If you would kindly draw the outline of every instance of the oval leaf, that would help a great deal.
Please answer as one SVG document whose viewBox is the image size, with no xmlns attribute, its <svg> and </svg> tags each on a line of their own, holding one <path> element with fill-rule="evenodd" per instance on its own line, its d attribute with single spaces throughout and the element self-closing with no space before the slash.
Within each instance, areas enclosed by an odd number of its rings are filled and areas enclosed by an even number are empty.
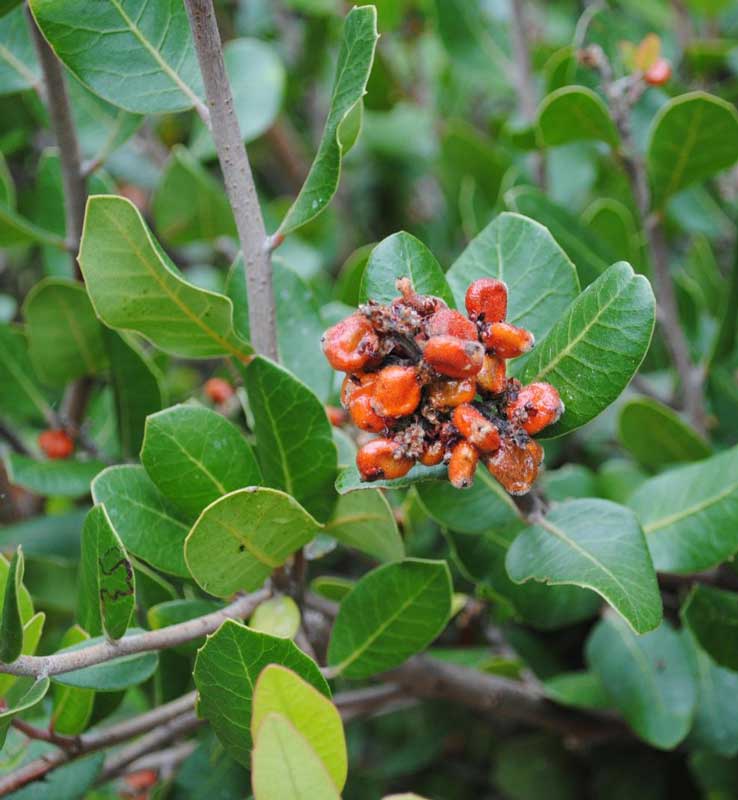
<svg viewBox="0 0 738 800">
<path fill-rule="evenodd" d="M 346 546 L 357 549 L 381 561 L 394 561 L 404 558 L 404 545 L 392 509 L 384 495 L 378 490 L 369 489 L 349 493 L 339 498 L 332 517 L 326 524 L 324 532 L 333 537 Z"/>
<path fill-rule="evenodd" d="M 696 584 L 690 593 L 681 610 L 682 621 L 690 630 L 706 653 L 719 665 L 738 672 L 738 639 L 735 632 L 738 627 L 738 594 L 733 592 Z"/>
<path fill-rule="evenodd" d="M 547 147 L 560 145 L 579 140 L 597 140 L 605 142 L 613 147 L 617 147 L 619 138 L 614 122 L 603 99 L 590 89 L 580 86 L 566 86 L 555 91 L 544 99 L 539 107 L 537 123 L 540 143 Z"/>
</svg>

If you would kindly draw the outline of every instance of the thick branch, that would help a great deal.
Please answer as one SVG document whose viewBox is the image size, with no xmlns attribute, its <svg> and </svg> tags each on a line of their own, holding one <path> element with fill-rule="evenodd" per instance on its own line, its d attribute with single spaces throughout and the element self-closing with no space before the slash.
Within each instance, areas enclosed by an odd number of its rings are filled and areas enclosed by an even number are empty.
<svg viewBox="0 0 738 800">
<path fill-rule="evenodd" d="M 270 596 L 269 590 L 264 589 L 238 599 L 224 608 L 210 614 L 160 629 L 124 637 L 116 642 L 105 641 L 88 647 L 47 656 L 21 656 L 15 661 L 9 664 L 0 663 L 0 673 L 22 676 L 40 677 L 57 675 L 134 654 L 165 649 L 177 646 L 214 632 L 227 619 L 241 619 L 249 616 L 259 604 Z"/>
<path fill-rule="evenodd" d="M 257 352 L 277 361 L 276 318 L 270 258 L 265 228 L 249 161 L 243 143 L 233 103 L 233 99 L 224 64 L 220 37 L 212 0 L 185 0 L 210 112 L 211 130 L 229 198 L 233 211 L 246 267 L 246 276 L 252 344 Z"/>
</svg>

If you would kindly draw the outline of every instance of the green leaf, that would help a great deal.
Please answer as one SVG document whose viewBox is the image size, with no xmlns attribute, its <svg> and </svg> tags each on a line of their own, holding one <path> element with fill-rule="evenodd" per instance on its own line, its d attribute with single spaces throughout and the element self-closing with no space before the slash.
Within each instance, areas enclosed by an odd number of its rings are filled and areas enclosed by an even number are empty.
<svg viewBox="0 0 738 800">
<path fill-rule="evenodd" d="M 595 628 L 586 645 L 586 656 L 589 666 L 599 678 L 615 705 L 638 736 L 659 749 L 672 749 L 686 736 L 691 725 L 697 698 L 696 684 L 693 661 L 685 638 L 664 621 L 658 629 L 643 636 L 636 636 L 621 619 L 608 615 Z"/>
<path fill-rule="evenodd" d="M 245 487 L 259 485 L 262 481 L 261 472 L 251 447 L 237 427 L 218 412 L 196 405 L 177 405 L 147 417 L 141 457 L 141 461 L 151 479 L 166 498 L 186 516 L 195 517 L 207 506 L 224 495 Z"/>
<path fill-rule="evenodd" d="M 586 224 L 586 228 L 616 260 L 625 260 L 634 265 L 638 272 L 643 260 L 641 236 L 637 230 L 633 215 L 627 206 L 617 200 L 610 198 L 599 198 L 590 204 L 582 214 L 582 221 Z"/>
<path fill-rule="evenodd" d="M 36 284 L 26 297 L 23 306 L 23 313 L 26 320 L 30 355 L 39 376 L 44 382 L 52 386 L 61 386 L 78 377 L 97 374 L 106 367 L 107 361 L 101 328 L 84 287 L 76 281 L 59 278 L 48 278 Z"/>
<path fill-rule="evenodd" d="M 311 581 L 310 586 L 311 590 L 317 594 L 329 600 L 336 602 L 341 602 L 354 586 L 355 582 L 341 577 L 331 576 L 318 576 Z"/>
<path fill-rule="evenodd" d="M 187 149 L 181 146 L 175 146 L 152 199 L 152 211 L 155 227 L 161 239 L 173 247 L 194 242 L 210 242 L 222 236 L 237 238 L 237 232 L 234 217 L 223 187 L 194 157 Z"/>
<path fill-rule="evenodd" d="M 222 608 L 222 604 L 215 601 L 198 598 L 194 599 L 178 599 L 161 602 L 147 610 L 147 622 L 152 630 L 158 629 L 190 620 L 216 611 Z M 173 648 L 177 652 L 184 655 L 193 655 L 205 642 L 204 636 Z"/>
<path fill-rule="evenodd" d="M 314 537 L 320 526 L 290 495 L 273 489 L 250 487 L 226 495 L 205 508 L 185 540 L 185 556 L 190 572 L 200 586 L 210 594 L 225 597 L 239 590 L 252 591 L 260 587 L 273 570 L 283 565 L 290 556 Z"/>
<path fill-rule="evenodd" d="M 5 706 L 0 712 L 0 749 L 4 745 L 8 730 L 14 716 L 21 712 L 29 709 L 41 702 L 48 691 L 50 681 L 48 676 L 37 680 L 33 678 L 20 678 L 13 686 L 5 697 Z"/>
<path fill-rule="evenodd" d="M 450 616 L 452 587 L 450 573 L 445 562 L 416 559 L 409 559 L 379 567 L 363 577 L 342 602 L 332 630 L 328 653 L 328 662 L 338 672 L 348 678 L 365 678 L 399 665 L 412 655 L 425 649 L 445 627 Z"/>
<path fill-rule="evenodd" d="M 422 242 L 406 232 L 401 231 L 384 239 L 372 250 L 362 277 L 360 295 L 362 302 L 373 300 L 379 303 L 387 304 L 400 295 L 396 285 L 397 279 L 405 277 L 410 278 L 415 292 L 440 297 L 451 307 L 455 307 L 454 298 L 439 263 L 431 252 Z"/>
<path fill-rule="evenodd" d="M 676 468 L 645 482 L 631 497 L 628 503 L 640 519 L 656 569 L 665 572 L 689 573 L 708 569 L 721 563 L 738 552 L 738 446 L 694 464 Z"/>
<path fill-rule="evenodd" d="M 131 553 L 165 573 L 187 577 L 189 573 L 185 564 L 183 544 L 190 527 L 159 492 L 142 467 L 135 465 L 120 465 L 106 468 L 92 483 L 92 495 L 95 503 L 104 503 L 110 519 L 125 548 Z"/>
<path fill-rule="evenodd" d="M 272 712 L 262 722 L 255 744 L 252 761 L 252 786 L 255 800 L 340 800 L 340 796 L 326 767 L 308 741 L 286 717 Z"/>
<path fill-rule="evenodd" d="M 16 9 L 0 18 L 0 95 L 12 94 L 34 88 L 40 84 L 40 70 L 23 7 Z"/>
<path fill-rule="evenodd" d="M 596 417 L 617 399 L 639 367 L 649 347 L 654 326 L 654 295 L 647 279 L 634 273 L 629 264 L 621 262 L 612 266 L 578 297 L 527 359 L 521 378 L 525 384 L 544 380 L 558 389 L 566 409 L 560 421 L 546 431 L 545 437 L 556 436 L 573 431 Z"/>
<path fill-rule="evenodd" d="M 393 511 L 384 495 L 379 490 L 370 489 L 347 494 L 339 498 L 332 517 L 326 524 L 324 531 L 346 546 L 357 549 L 381 561 L 395 561 L 403 558 L 405 553 L 403 541 L 399 533 Z"/>
<path fill-rule="evenodd" d="M 515 540 L 507 553 L 506 566 L 512 580 L 521 583 L 531 579 L 553 584 L 572 584 L 592 589 L 608 601 L 638 634 L 657 628 L 662 616 L 662 604 L 655 573 L 644 537 L 635 515 L 626 508 L 605 500 L 581 498 L 556 505 L 537 524 L 527 527 Z"/>
<path fill-rule="evenodd" d="M 608 710 L 613 706 L 608 693 L 595 673 L 584 671 L 563 673 L 544 681 L 544 691 L 549 698 L 560 704 L 571 707 L 585 709 Z"/>
<path fill-rule="evenodd" d="M 330 697 L 330 690 L 317 665 L 290 640 L 256 632 L 232 620 L 226 620 L 216 633 L 208 637 L 206 643 L 198 653 L 194 670 L 195 684 L 199 693 L 198 714 L 210 722 L 219 739 L 231 756 L 241 763 L 248 764 L 251 745 L 250 724 L 253 688 L 260 673 L 268 664 L 279 664 L 292 670 L 327 697 Z"/>
<path fill-rule="evenodd" d="M 656 469 L 668 466 L 674 463 L 696 461 L 709 457 L 712 451 L 705 439 L 701 436 L 671 408 L 651 398 L 636 398 L 622 405 L 618 421 L 618 433 L 621 442 L 632 454 L 638 462 L 650 469 Z"/>
<path fill-rule="evenodd" d="M 395 489 L 406 488 L 422 481 L 445 478 L 447 474 L 447 466 L 427 467 L 417 464 L 404 477 L 393 480 L 378 480 L 371 483 L 372 488 L 388 488 Z M 367 482 L 362 479 L 354 462 L 353 463 L 340 471 L 335 483 L 336 491 L 341 495 L 354 491 L 367 489 Z"/>
<path fill-rule="evenodd" d="M 121 197 L 103 195 L 91 197 L 88 201 L 79 259 L 91 301 L 99 318 L 109 327 L 138 331 L 167 353 L 192 358 L 231 355 L 241 359 L 251 352 L 251 347 L 236 335 L 233 325 L 233 308 L 230 299 L 222 295 L 198 288 L 184 280 L 148 230 L 140 213 L 131 202 Z"/>
<path fill-rule="evenodd" d="M 87 515 L 82 533 L 79 584 L 79 620 L 86 631 L 96 635 L 104 631 L 108 639 L 114 640 L 123 637 L 130 622 L 135 603 L 135 579 L 133 568 L 121 541 L 111 523 L 104 505 L 96 505 Z"/>
<path fill-rule="evenodd" d="M 249 619 L 249 625 L 252 629 L 275 636 L 293 639 L 299 630 L 301 622 L 301 614 L 300 609 L 296 602 L 288 595 L 272 597 L 259 604 Z"/>
<path fill-rule="evenodd" d="M 701 91 L 696 91 L 673 98 L 662 106 L 652 121 L 647 148 L 646 161 L 652 188 L 652 205 L 661 209 L 669 197 L 692 184 L 710 177 L 735 163 L 738 158 L 738 113 L 732 103 Z"/>
<path fill-rule="evenodd" d="M 39 461 L 21 454 L 10 452 L 5 456 L 5 464 L 11 483 L 41 496 L 61 496 L 73 498 L 83 497 L 89 493 L 91 482 L 99 472 L 105 468 L 105 464 L 95 460 L 84 461 L 69 459 Z"/>
<path fill-rule="evenodd" d="M 318 521 L 325 521 L 331 513 L 335 498 L 330 488 L 335 480 L 337 468 L 337 452 L 332 437 L 331 427 L 322 404 L 308 388 L 283 368 L 261 357 L 256 357 L 243 371 L 246 390 L 254 418 L 258 457 L 266 484 L 291 494 Z"/>
<path fill-rule="evenodd" d="M 700 584 L 695 584 L 681 609 L 681 617 L 683 622 L 690 630 L 706 653 L 719 665 L 733 671 L 738 671 L 738 638 L 735 633 L 738 628 L 738 594 L 731 591 L 722 590 Z"/>
<path fill-rule="evenodd" d="M 107 101 L 135 113 L 159 113 L 185 110 L 201 102 L 202 82 L 196 59 L 184 4 L 175 0 L 154 3 L 137 0 L 112 0 L 91 8 L 87 0 L 30 0 L 29 4 L 38 25 L 60 59 L 79 80 Z"/>
<path fill-rule="evenodd" d="M 43 632 L 46 617 L 46 613 L 39 612 L 32 616 L 26 621 L 27 610 L 25 607 L 25 600 L 22 598 L 21 608 L 22 607 L 21 617 L 24 622 L 23 631 L 23 640 L 21 650 L 21 655 L 34 655 L 37 649 Z M 0 677 L 0 696 L 6 696 L 8 689 L 18 681 L 17 677 L 5 674 Z M 27 594 L 27 590 L 23 587 L 21 592 Z M 32 608 L 30 612 L 32 615 Z"/>
<path fill-rule="evenodd" d="M 566 86 L 555 91 L 544 98 L 538 110 L 537 126 L 540 143 L 546 147 L 556 146 L 579 140 L 597 140 L 605 142 L 613 147 L 618 147 L 619 138 L 615 125 L 607 107 L 602 98 L 590 89 L 582 86 Z"/>
<path fill-rule="evenodd" d="M 378 38 L 376 23 L 376 8 L 368 5 L 353 8 L 346 16 L 329 111 L 319 148 L 306 180 L 295 201 L 280 225 L 279 232 L 285 235 L 297 229 L 318 215 L 327 206 L 338 187 L 343 146 L 340 127 L 353 108 L 363 97 L 373 62 L 375 46 Z"/>
<path fill-rule="evenodd" d="M 158 668 L 158 656 L 155 651 L 126 656 L 84 668 L 53 676 L 54 683 L 72 687 L 93 689 L 102 692 L 112 692 L 121 691 L 140 684 L 149 679 Z M 94 637 L 56 652 L 65 652 L 74 651 L 98 644 L 105 640 L 104 637 Z M 128 631 L 130 635 L 143 634 L 144 630 L 133 628 Z"/>
<path fill-rule="evenodd" d="M 222 49 L 226 70 L 232 89 L 233 103 L 243 140 L 247 143 L 264 134 L 275 121 L 282 104 L 286 77 L 284 66 L 274 46 L 258 39 L 242 38 L 228 41 Z M 202 121 L 198 118 L 194 121 L 190 147 L 192 154 L 199 159 L 210 159 L 216 156 L 215 148 L 210 135 Z"/>
<path fill-rule="evenodd" d="M 18 546 L 12 558 L 5 586 L 2 613 L 0 620 L 0 662 L 11 663 L 21 655 L 23 642 L 23 625 L 21 601 L 21 596 L 24 567 L 24 560 L 22 548 Z"/>
<path fill-rule="evenodd" d="M 519 214 L 507 212 L 499 215 L 473 239 L 448 271 L 447 278 L 459 308 L 464 308 L 464 298 L 468 285 L 481 277 L 492 277 L 505 281 L 509 289 L 508 322 L 532 331 L 537 338 L 543 337 L 579 293 L 579 283 L 574 265 L 544 226 Z"/>
<path fill-rule="evenodd" d="M 336 708 L 325 695 L 287 668 L 274 664 L 266 667 L 259 676 L 254 689 L 251 723 L 251 733 L 258 752 L 261 726 L 271 714 L 279 714 L 291 723 L 298 733 L 302 735 L 326 768 L 339 791 L 343 788 L 346 781 L 348 767 L 346 745 L 341 718 Z"/>
<path fill-rule="evenodd" d="M 0 395 L 0 414 L 10 419 L 40 421 L 51 419 L 52 413 L 45 391 L 41 388 L 29 357 L 26 338 L 19 328 L 6 324 L 0 324 L 0 384 L 4 388 Z"/>
<path fill-rule="evenodd" d="M 95 692 L 91 689 L 84 689 L 55 685 L 53 692 L 53 706 L 51 718 L 51 725 L 56 734 L 76 736 L 85 730 L 91 718 L 95 699 Z M 60 644 L 62 648 L 86 641 L 90 638 L 88 633 L 76 624 L 68 630 L 62 638 Z"/>
</svg>

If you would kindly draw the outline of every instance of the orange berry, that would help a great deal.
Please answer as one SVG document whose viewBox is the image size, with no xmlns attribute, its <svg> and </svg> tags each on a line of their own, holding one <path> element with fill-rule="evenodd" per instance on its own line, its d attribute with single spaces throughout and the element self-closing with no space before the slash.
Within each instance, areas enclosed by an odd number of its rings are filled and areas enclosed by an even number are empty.
<svg viewBox="0 0 738 800">
<path fill-rule="evenodd" d="M 516 399 L 510 402 L 507 409 L 507 415 L 510 420 L 519 424 L 531 435 L 536 434 L 546 427 L 558 421 L 564 410 L 564 405 L 557 390 L 551 385 L 547 383 L 533 383 L 521 388 Z"/>
<path fill-rule="evenodd" d="M 452 449 L 448 470 L 449 479 L 453 486 L 458 489 L 468 488 L 472 485 L 475 471 L 479 458 L 479 451 L 471 444 L 465 440 L 460 440 Z"/>
<path fill-rule="evenodd" d="M 470 318 L 474 320 L 480 319 L 486 322 L 499 322 L 505 319 L 507 312 L 507 287 L 505 283 L 499 280 L 491 278 L 482 278 L 475 281 L 468 287 L 465 298 L 465 305 Z"/>
<path fill-rule="evenodd" d="M 325 407 L 328 418 L 332 426 L 337 427 L 341 427 L 346 421 L 346 414 L 343 409 L 330 405 L 326 405 Z"/>
<path fill-rule="evenodd" d="M 321 342 L 324 354 L 333 368 L 340 371 L 356 371 L 361 369 L 378 354 L 379 340 L 369 320 L 361 314 L 354 314 L 327 330 L 322 337 Z"/>
<path fill-rule="evenodd" d="M 462 436 L 482 452 L 492 452 L 500 447 L 500 438 L 497 426 L 483 415 L 480 411 L 467 403 L 456 407 L 452 418 L 454 424 Z"/>
<path fill-rule="evenodd" d="M 158 782 L 158 773 L 154 770 L 150 769 L 146 769 L 130 773 L 124 776 L 124 781 L 131 789 L 139 791 L 148 789 Z"/>
<path fill-rule="evenodd" d="M 378 433 L 383 431 L 387 425 L 384 419 L 375 412 L 372 406 L 372 398 L 371 393 L 359 391 L 353 394 L 349 406 L 349 413 L 354 424 L 360 429 L 374 433 Z"/>
<path fill-rule="evenodd" d="M 362 393 L 366 393 L 370 391 L 376 379 L 376 373 L 370 373 L 356 372 L 347 374 L 342 383 L 340 396 L 341 402 L 344 408 L 348 408 L 351 399 L 357 392 Z"/>
<path fill-rule="evenodd" d="M 39 446 L 46 456 L 51 459 L 65 459 L 72 455 L 75 449 L 74 442 L 67 432 L 61 429 L 51 429 L 43 431 L 39 436 L 38 441 Z"/>
<path fill-rule="evenodd" d="M 663 58 L 658 58 L 646 71 L 644 75 L 644 79 L 649 85 L 656 86 L 661 86 L 665 84 L 670 80 L 672 73 L 670 62 Z"/>
<path fill-rule="evenodd" d="M 406 416 L 414 412 L 420 403 L 421 395 L 421 387 L 417 368 L 413 366 L 392 365 L 384 368 L 377 373 L 377 378 L 372 391 L 372 406 L 375 412 L 383 417 L 399 417 Z"/>
<path fill-rule="evenodd" d="M 475 375 L 481 370 L 484 353 L 483 347 L 477 342 L 466 341 L 453 336 L 441 335 L 430 338 L 426 344 L 423 355 L 426 362 L 438 372 L 453 378 L 460 379 Z"/>
<path fill-rule="evenodd" d="M 440 464 L 443 460 L 445 452 L 445 448 L 441 441 L 437 440 L 427 445 L 419 460 L 421 464 L 428 467 Z"/>
<path fill-rule="evenodd" d="M 501 441 L 500 448 L 493 454 L 484 457 L 484 462 L 490 472 L 510 495 L 523 495 L 529 491 L 536 479 L 539 467 L 543 459 L 543 450 L 539 443 L 531 439 L 523 446 L 518 445 L 514 440 L 505 436 Z"/>
<path fill-rule="evenodd" d="M 214 403 L 220 405 L 228 401 L 235 393 L 233 386 L 227 381 L 218 377 L 207 380 L 204 386 L 204 390 L 207 397 Z"/>
<path fill-rule="evenodd" d="M 362 479 L 366 481 L 371 481 L 379 479 L 386 479 L 391 480 L 404 476 L 413 466 L 413 459 L 400 455 L 401 449 L 397 443 L 388 438 L 377 438 L 369 442 L 359 449 L 356 459 L 356 463 Z"/>
<path fill-rule="evenodd" d="M 515 358 L 531 350 L 535 341 L 533 333 L 505 322 L 496 322 L 491 324 L 483 334 L 482 339 L 486 348 L 500 358 L 505 359 Z"/>
<path fill-rule="evenodd" d="M 472 341 L 478 341 L 478 334 L 476 325 L 457 311 L 449 309 L 441 309 L 435 313 L 429 319 L 426 328 L 428 337 L 443 335 L 455 336 L 461 339 Z"/>
<path fill-rule="evenodd" d="M 500 394 L 505 390 L 507 385 L 506 372 L 506 364 L 504 360 L 493 355 L 485 354 L 481 371 L 477 374 L 477 383 L 479 388 L 483 391 L 493 394 Z"/>
<path fill-rule="evenodd" d="M 395 306 L 403 304 L 413 309 L 422 317 L 427 317 L 439 310 L 447 307 L 446 303 L 440 298 L 430 295 L 421 295 L 416 293 L 409 278 L 401 278 L 396 283 L 397 290 L 401 292 L 401 297 L 396 298 L 392 301 L 392 305 Z"/>
<path fill-rule="evenodd" d="M 428 401 L 434 407 L 439 409 L 455 407 L 463 403 L 468 403 L 472 401 L 476 394 L 476 382 L 474 378 L 468 378 L 459 380 L 439 380 L 429 385 L 428 392 Z"/>
</svg>

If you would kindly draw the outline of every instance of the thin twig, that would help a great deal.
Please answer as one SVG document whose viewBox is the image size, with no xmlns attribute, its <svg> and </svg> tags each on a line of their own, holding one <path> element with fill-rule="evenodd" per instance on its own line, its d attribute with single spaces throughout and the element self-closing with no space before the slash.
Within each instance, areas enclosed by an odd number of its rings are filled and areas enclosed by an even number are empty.
<svg viewBox="0 0 738 800">
<path fill-rule="evenodd" d="M 193 753 L 197 746 L 196 741 L 188 740 L 166 748 L 147 753 L 129 764 L 125 770 L 125 774 L 133 774 L 145 770 L 153 770 L 162 773 L 160 777 L 163 781 L 173 773 L 178 766 Z"/>
<path fill-rule="evenodd" d="M 53 730 L 36 727 L 17 716 L 12 719 L 11 725 L 30 739 L 47 742 L 56 745 L 65 750 L 76 750 L 79 746 L 79 737 L 56 734 Z"/>
<path fill-rule="evenodd" d="M 220 37 L 212 0 L 185 0 L 210 112 L 211 129 L 227 192 L 234 215 L 245 262 L 252 344 L 257 352 L 276 361 L 278 357 L 276 330 L 276 318 L 271 265 L 266 232 L 250 165 L 242 139 L 224 63 Z"/>
</svg>

